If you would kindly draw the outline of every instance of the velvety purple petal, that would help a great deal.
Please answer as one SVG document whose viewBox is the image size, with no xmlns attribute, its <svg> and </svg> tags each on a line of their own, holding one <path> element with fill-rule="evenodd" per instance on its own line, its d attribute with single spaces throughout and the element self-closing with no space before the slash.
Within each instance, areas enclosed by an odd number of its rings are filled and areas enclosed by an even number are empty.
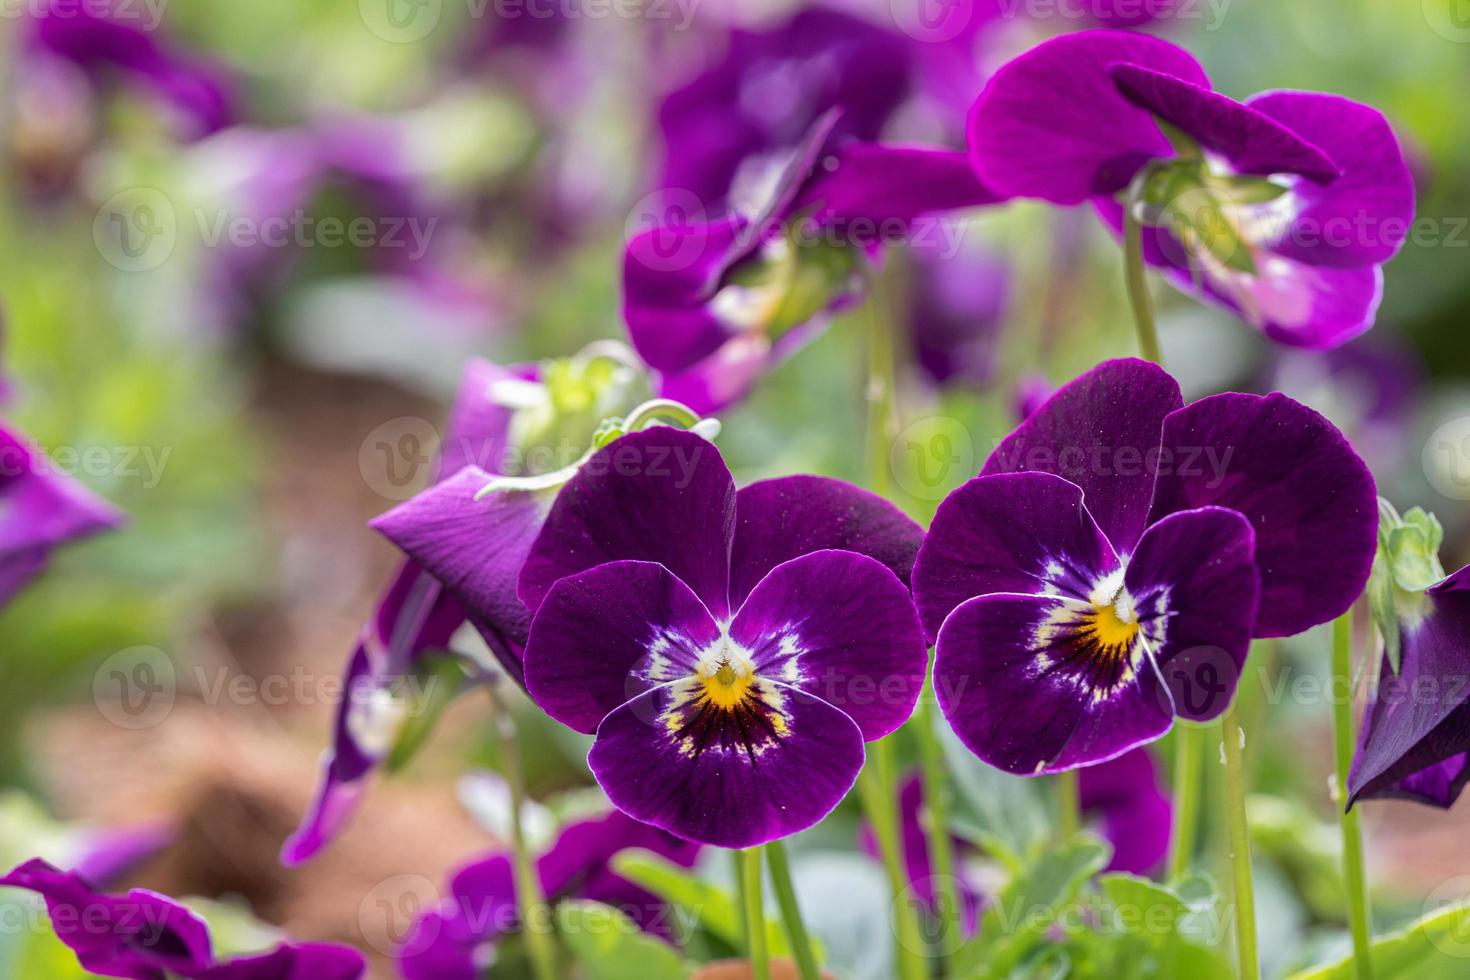
<svg viewBox="0 0 1470 980">
<path fill-rule="evenodd" d="M 1173 157 L 1174 151 L 1149 112 L 1127 99 L 1113 82 L 1108 71 L 1117 63 L 1137 64 L 1207 88 L 1210 82 L 1197 62 L 1183 49 L 1151 36 L 1117 31 L 1089 31 L 1062 35 L 1043 42 L 998 69 L 971 109 L 968 124 L 969 157 L 982 182 L 999 195 L 1035 197 L 1070 206 L 1099 195 L 1110 195 L 1126 187 L 1138 169 L 1152 159 Z"/>
<path fill-rule="evenodd" d="M 0 879 L 0 885 L 32 891 L 44 897 L 56 936 L 74 952 L 82 966 L 95 973 L 138 980 L 160 980 L 167 969 L 187 976 L 209 965 L 212 958 L 208 929 L 202 919 L 174 901 L 150 891 L 135 889 L 121 897 L 98 893 L 76 873 L 62 871 L 38 859 L 30 860 Z"/>
<path fill-rule="evenodd" d="M 1291 192 L 1301 204 L 1288 237 L 1273 247 L 1280 255 L 1308 264 L 1346 267 L 1385 262 L 1398 252 L 1414 219 L 1415 185 L 1399 144 L 1387 120 L 1379 110 L 1331 93 L 1281 91 L 1256 94 L 1246 104 L 1322 148 L 1340 169 L 1342 175 L 1326 186 L 1300 181 Z"/>
<path fill-rule="evenodd" d="M 445 912 L 432 910 L 418 917 L 414 922 L 400 947 L 394 953 L 395 964 L 403 980 L 481 980 L 483 972 L 476 960 L 476 944 L 463 942 L 449 932 Z"/>
<path fill-rule="evenodd" d="M 125 521 L 125 516 L 110 504 L 93 493 L 28 444 L 20 433 L 0 422 L 0 557 L 55 545 L 119 526 Z"/>
<path fill-rule="evenodd" d="M 869 742 L 895 731 L 911 715 L 924 682 L 928 649 L 908 588 L 888 569 L 874 559 L 848 551 L 816 551 L 777 566 L 756 586 L 731 623 L 729 637 L 747 651 L 757 672 L 813 695 L 850 715 Z"/>
<path fill-rule="evenodd" d="M 1096 615 L 1091 604 L 1052 596 L 999 594 L 976 597 L 959 606 L 945 622 L 937 641 L 934 682 L 942 712 L 963 743 L 983 761 L 1009 772 L 1026 775 L 1055 772 L 1102 762 L 1160 737 L 1171 727 L 1174 712 L 1167 690 L 1161 687 L 1141 643 L 1109 648 L 1100 645 L 1090 623 Z"/>
<path fill-rule="evenodd" d="M 1337 617 L 1363 592 L 1377 546 L 1378 511 L 1374 479 L 1342 434 L 1321 415 L 1278 393 L 1263 396 L 1229 393 L 1204 398 L 1171 415 L 1165 423 L 1159 478 L 1151 514 L 1155 520 L 1174 512 L 1215 505 L 1239 511 L 1252 523 L 1256 538 L 1256 563 L 1261 575 L 1261 596 L 1254 632 L 1257 637 L 1288 636 Z"/>
<path fill-rule="evenodd" d="M 1165 418 L 1184 404 L 1178 383 L 1161 368 L 1149 362 L 1132 358 L 1106 361 L 1066 384 L 1001 442 L 985 463 L 980 475 L 1033 471 L 1055 474 L 1081 487 L 1087 509 L 1119 554 L 1131 551 L 1145 527 L 1156 473 L 1161 434 Z"/>
<path fill-rule="evenodd" d="M 267 953 L 237 958 L 190 975 L 191 980 L 356 980 L 365 974 L 366 963 L 361 953 L 347 947 L 327 944 L 283 943 Z"/>
<path fill-rule="evenodd" d="M 522 601 L 534 611 L 558 579 L 609 561 L 630 560 L 660 562 L 693 590 L 718 620 L 727 617 L 730 552 L 735 520 L 735 491 L 733 479 L 713 443 L 693 433 L 663 425 L 620 437 L 594 454 L 560 491 L 523 567 L 518 590 Z"/>
<path fill-rule="evenodd" d="M 1461 752 L 1444 760 L 1371 792 L 1364 792 L 1357 798 L 1366 799 L 1402 799 L 1449 810 L 1459 797 L 1470 777 L 1470 753 Z"/>
<path fill-rule="evenodd" d="M 702 652 L 720 642 L 721 630 L 699 598 L 665 567 L 654 562 L 614 561 L 559 580 L 543 600 L 535 618 L 526 650 L 526 687 L 534 701 L 554 719 L 590 735 L 610 712 L 649 688 L 694 674 Z"/>
<path fill-rule="evenodd" d="M 1396 677 L 1385 657 L 1377 689 L 1368 706 L 1348 784 L 1352 799 L 1399 795 L 1401 781 L 1462 754 L 1470 744 L 1470 567 L 1428 590 L 1422 618 L 1401 623 L 1401 665 Z M 1411 788 L 1423 794 L 1464 786 L 1457 772 L 1442 771 L 1426 775 Z"/>
<path fill-rule="evenodd" d="M 1141 65 L 1124 63 L 1112 66 L 1108 71 L 1116 86 L 1129 100 L 1184 132 L 1207 149 L 1224 157 L 1235 172 L 1254 175 L 1299 174 L 1323 183 L 1335 180 L 1342 172 L 1325 151 L 1267 114 L 1215 92 L 1205 84 L 1197 84 Z"/>
<path fill-rule="evenodd" d="M 847 482 L 819 476 L 797 475 L 756 482 L 740 489 L 736 495 L 737 522 L 732 553 L 730 594 L 732 604 L 738 607 L 762 578 L 778 565 L 810 552 L 831 549 L 855 552 L 879 561 L 907 584 L 924 532 L 915 522 L 887 500 Z"/>
<path fill-rule="evenodd" d="M 555 490 L 524 491 L 510 490 L 498 491 L 476 499 L 494 477 L 471 465 L 372 521 L 372 526 L 454 593 L 478 624 L 488 624 L 496 632 L 486 637 L 495 653 L 514 678 L 520 679 L 519 649 L 528 636 L 531 614 L 517 595 L 518 578 L 555 497 Z"/>
<path fill-rule="evenodd" d="M 866 143 L 848 143 L 826 158 L 793 207 L 798 213 L 810 209 L 811 220 L 823 226 L 859 228 L 858 224 L 882 226 L 867 231 L 876 240 L 878 231 L 889 235 L 902 233 L 910 222 L 922 215 L 966 209 L 1002 201 L 977 179 L 964 153 L 935 148 Z"/>
<path fill-rule="evenodd" d="M 119 827 L 103 828 L 86 833 L 81 853 L 73 861 L 72 869 L 88 881 L 105 886 L 114 883 L 130 873 L 178 839 L 178 829 L 169 821 L 156 821 Z"/>
<path fill-rule="evenodd" d="M 1118 567 L 1117 556 L 1083 504 L 1083 492 L 1075 485 L 1048 473 L 1006 473 L 972 479 L 949 495 L 939 506 L 914 568 L 914 593 L 927 634 L 932 640 L 951 611 L 973 596 L 1004 592 L 1088 598 L 1097 581 Z"/>
<path fill-rule="evenodd" d="M 1172 823 L 1172 805 L 1158 783 L 1155 765 L 1147 749 L 1139 747 L 1105 763 L 1081 770 L 1078 782 L 1079 804 L 1084 814 L 1100 820 L 1102 834 L 1113 846 L 1113 855 L 1106 870 L 1141 875 L 1149 874 L 1157 868 L 1167 853 Z"/>
<path fill-rule="evenodd" d="M 1372 265 L 1350 268 L 1310 265 L 1265 252 L 1259 258 L 1256 277 L 1231 270 L 1212 270 L 1205 275 L 1202 289 L 1198 288 L 1189 274 L 1177 270 L 1167 277 L 1177 288 L 1221 304 L 1283 345 L 1314 350 L 1330 350 L 1357 337 L 1373 327 L 1382 296 L 1383 278 L 1381 269 Z"/>
<path fill-rule="evenodd" d="M 1124 581 L 1157 668 L 1171 692 L 1178 715 L 1199 723 L 1217 718 L 1230 704 L 1248 652 L 1259 599 L 1260 575 L 1255 564 L 1254 533 L 1250 523 L 1242 514 L 1218 506 L 1171 514 L 1148 528 L 1129 562 Z"/>
<path fill-rule="evenodd" d="M 818 823 L 840 802 L 855 782 L 864 760 L 862 732 L 847 714 L 814 697 L 777 683 L 758 679 L 740 710 L 719 709 L 697 698 L 697 680 L 652 689 L 605 718 L 587 761 L 614 805 L 636 819 L 694 841 L 723 847 L 747 848 L 796 833 Z"/>
<path fill-rule="evenodd" d="M 509 444 L 509 429 L 516 409 L 497 396 L 497 388 L 505 383 L 527 381 L 527 370 L 504 367 L 482 359 L 474 359 L 465 368 L 446 426 L 440 452 L 439 476 L 442 480 L 470 464 L 490 473 L 500 474 Z"/>
<path fill-rule="evenodd" d="M 735 336 L 710 355 L 684 370 L 660 373 L 658 391 L 660 397 L 679 401 L 701 415 L 709 415 L 719 412 L 743 399 L 752 389 L 763 373 L 778 361 L 776 346 L 765 333 L 750 331 Z M 825 329 L 827 317 L 819 317 L 814 322 L 796 329 L 804 334 L 814 332 L 806 328 Z"/>
</svg>

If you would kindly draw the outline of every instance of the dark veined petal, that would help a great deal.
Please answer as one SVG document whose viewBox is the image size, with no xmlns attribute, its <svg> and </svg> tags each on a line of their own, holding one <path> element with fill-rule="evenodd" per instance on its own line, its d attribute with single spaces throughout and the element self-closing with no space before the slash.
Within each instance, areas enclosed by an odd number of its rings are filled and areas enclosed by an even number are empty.
<svg viewBox="0 0 1470 980">
<path fill-rule="evenodd" d="M 692 841 L 732 848 L 748 848 L 807 829 L 825 817 L 853 787 L 864 760 L 862 732 L 848 715 L 818 699 L 775 682 L 757 680 L 735 708 L 725 709 L 701 697 L 700 681 L 682 682 L 650 690 L 611 713 L 601 725 L 588 760 L 595 777 L 615 805 L 630 816 Z"/>
<path fill-rule="evenodd" d="M 590 735 L 610 712 L 651 687 L 693 675 L 703 651 L 720 643 L 721 631 L 700 599 L 664 566 L 652 562 L 616 561 L 558 580 L 537 611 L 526 650 L 526 687 L 532 698 L 552 718 Z"/>
<path fill-rule="evenodd" d="M 1123 578 L 1140 626 L 1164 683 L 1169 687 L 1178 715 L 1194 722 L 1210 721 L 1222 714 L 1232 699 L 1247 656 L 1259 597 L 1260 575 L 1254 562 L 1254 533 L 1248 520 L 1240 513 L 1215 506 L 1172 514 L 1151 526 L 1144 534 Z"/>
<path fill-rule="evenodd" d="M 460 600 L 510 674 L 519 682 L 521 674 L 519 650 L 525 642 L 532 616 L 516 594 L 521 569 L 551 507 L 556 491 L 499 491 L 476 499 L 494 476 L 471 465 L 374 520 L 371 526 L 451 590 Z"/>
<path fill-rule="evenodd" d="M 949 495 L 940 505 L 914 567 L 914 594 L 928 638 L 936 638 L 943 622 L 956 606 L 975 596 L 1002 592 L 1057 595 L 1086 600 L 1096 582 L 1119 566 L 1117 556 L 1083 504 L 1082 489 L 1055 475 L 1037 472 L 1000 474 L 972 479 Z"/>
<path fill-rule="evenodd" d="M 1374 792 L 1362 794 L 1360 798 L 1382 799 L 1391 798 L 1408 800 L 1450 810 L 1470 778 L 1470 753 L 1461 752 L 1407 776 L 1393 784 L 1387 784 Z M 1466 721 L 1465 727 L 1470 727 L 1470 721 Z"/>
<path fill-rule="evenodd" d="M 1385 657 L 1376 693 L 1369 704 L 1348 784 L 1351 800 L 1409 795 L 1448 807 L 1466 782 L 1462 771 L 1443 764 L 1462 755 L 1470 745 L 1470 569 L 1469 565 L 1426 592 L 1421 617 L 1401 622 L 1401 667 L 1396 677 Z"/>
<path fill-rule="evenodd" d="M 1065 205 L 1077 204 L 1097 195 L 1110 195 L 1126 187 L 1136 172 L 1150 160 L 1173 157 L 1174 151 L 1150 113 L 1125 97 L 1108 74 L 1112 66 L 1122 63 L 1146 67 L 1207 88 L 1208 78 L 1193 57 L 1177 46 L 1151 36 L 1127 32 L 1098 30 L 1065 34 L 1042 43 L 1002 66 L 992 77 L 970 111 L 967 130 L 971 163 L 984 184 L 1000 195 L 1034 197 Z"/>
<path fill-rule="evenodd" d="M 1146 524 L 1156 473 L 1164 419 L 1184 404 L 1178 383 L 1160 367 L 1143 360 L 1129 358 L 1103 362 L 1061 388 L 999 444 L 986 462 L 981 475 L 1029 471 L 1052 473 L 1081 487 L 1087 509 L 1119 554 L 1131 552 Z"/>
<path fill-rule="evenodd" d="M 1343 173 L 1326 187 L 1300 181 L 1292 191 L 1302 205 L 1289 229 L 1287 239 L 1272 246 L 1278 254 L 1307 264 L 1346 267 L 1385 262 L 1394 256 L 1408 234 L 1414 217 L 1415 193 L 1413 179 L 1396 138 L 1386 118 L 1378 110 L 1334 94 L 1310 92 L 1282 91 L 1257 94 L 1246 101 L 1251 108 L 1272 118 L 1326 151 Z"/>
<path fill-rule="evenodd" d="M 1215 505 L 1241 512 L 1254 527 L 1256 563 L 1261 575 L 1261 596 L 1254 633 L 1256 637 L 1289 636 L 1339 616 L 1363 592 L 1377 546 L 1378 511 L 1374 481 L 1367 468 L 1341 433 L 1320 414 L 1278 393 L 1263 396 L 1229 393 L 1204 398 L 1171 415 L 1165 423 L 1159 478 L 1152 511 L 1154 521 L 1174 512 Z"/>
<path fill-rule="evenodd" d="M 757 482 L 740 489 L 736 496 L 737 524 L 732 552 L 730 593 L 732 605 L 738 607 L 760 580 L 779 564 L 814 551 L 832 549 L 855 552 L 878 560 L 907 584 L 924 532 L 918 525 L 887 500 L 844 481 L 819 476 L 796 475 Z"/>
<path fill-rule="evenodd" d="M 1254 175 L 1299 174 L 1327 184 L 1342 173 L 1331 157 L 1307 138 L 1263 112 L 1217 93 L 1207 87 L 1144 66 L 1124 63 L 1112 66 L 1108 72 L 1121 92 L 1131 101 L 1184 132 L 1205 148 L 1224 157 L 1235 172 Z"/>
<path fill-rule="evenodd" d="M 735 521 L 735 486 L 729 471 L 714 444 L 694 433 L 663 425 L 621 437 L 594 453 L 560 491 L 520 573 L 519 596 L 534 611 L 558 579 L 609 561 L 630 560 L 660 562 L 693 590 L 717 619 L 727 618 L 730 551 Z"/>
<path fill-rule="evenodd" d="M 1160 684 L 1135 629 L 1120 623 L 1110 606 L 1099 610 L 1090 603 L 1051 596 L 997 594 L 973 598 L 956 609 L 945 622 L 938 640 L 933 679 L 941 710 L 962 742 L 983 761 L 1021 776 L 1055 772 L 1105 761 L 1162 736 L 1172 726 L 1174 711 L 1168 691 Z"/>
<path fill-rule="evenodd" d="M 845 551 L 816 551 L 775 567 L 754 589 L 731 623 L 729 638 L 746 650 L 757 673 L 813 695 L 847 714 L 858 724 L 865 740 L 875 740 L 897 729 L 912 713 L 923 686 L 928 649 L 909 592 L 893 572 L 872 558 Z"/>
</svg>

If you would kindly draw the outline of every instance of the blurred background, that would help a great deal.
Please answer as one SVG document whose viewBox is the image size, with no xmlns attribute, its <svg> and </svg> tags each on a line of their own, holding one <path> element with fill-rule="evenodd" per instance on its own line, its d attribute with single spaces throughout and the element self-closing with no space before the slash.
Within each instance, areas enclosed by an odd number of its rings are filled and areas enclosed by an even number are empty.
<svg viewBox="0 0 1470 980">
<path fill-rule="evenodd" d="M 465 362 L 474 355 L 505 364 L 569 355 L 591 341 L 624 336 L 619 307 L 622 248 L 671 186 L 713 203 L 730 193 L 742 162 L 787 146 L 827 107 L 857 107 L 855 134 L 960 146 L 965 110 L 994 66 L 1046 36 L 1103 24 L 1157 32 L 1187 46 L 1232 97 L 1270 88 L 1328 89 L 1384 109 L 1410 153 L 1419 185 L 1419 219 L 1388 277 L 1377 329 L 1327 357 L 1283 352 L 1237 321 L 1159 287 L 1165 360 L 1188 394 L 1280 388 L 1332 416 L 1370 462 L 1385 496 L 1435 511 L 1446 526 L 1445 567 L 1470 561 L 1470 107 L 1470 12 L 1461 0 L 972 0 L 851 0 L 845 3 L 715 0 L 0 0 L 0 414 L 67 472 L 128 514 L 127 527 L 58 550 L 45 575 L 0 608 L 0 865 L 82 846 L 88 835 L 121 827 L 151 840 L 122 880 L 219 902 L 222 919 L 361 945 L 382 975 L 412 894 L 497 839 L 498 816 L 473 774 L 496 766 L 480 697 L 454 704 L 411 770 L 375 781 L 348 833 L 312 864 L 287 873 L 275 857 L 309 800 L 334 708 L 332 685 L 396 558 L 365 524 L 428 480 L 432 445 Z M 1092 216 L 1024 202 L 958 222 L 957 253 L 908 248 L 891 312 L 902 335 L 901 431 L 891 452 L 895 498 L 922 522 L 1014 423 L 1019 398 L 1134 348 L 1117 247 Z M 1264 945 L 1279 972 L 1341 935 L 1335 838 L 1327 794 L 1329 708 L 1291 682 L 1327 676 L 1327 636 L 1312 632 L 1285 644 L 1247 685 Z M 725 413 L 721 447 L 740 481 L 796 471 L 864 478 L 861 312 L 841 317 Z M 1393 923 L 1470 888 L 1466 815 L 1395 803 L 1366 803 L 1369 865 L 1380 916 Z M 548 802 L 586 785 L 583 740 L 525 712 L 533 792 Z M 823 832 L 850 848 L 856 819 L 839 816 Z M 39 954 L 0 935 L 0 959 Z M 126 700 L 128 683 L 147 683 L 143 707 Z"/>
</svg>

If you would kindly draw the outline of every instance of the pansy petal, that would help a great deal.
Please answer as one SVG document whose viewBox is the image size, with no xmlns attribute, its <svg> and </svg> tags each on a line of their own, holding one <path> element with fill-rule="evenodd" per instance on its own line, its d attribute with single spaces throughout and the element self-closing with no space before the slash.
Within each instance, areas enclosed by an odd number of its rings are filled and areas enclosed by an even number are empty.
<svg viewBox="0 0 1470 980">
<path fill-rule="evenodd" d="M 914 594 L 926 632 L 931 641 L 953 609 L 974 596 L 1001 592 L 1060 595 L 1085 600 L 1096 582 L 1119 566 L 1116 555 L 1084 505 L 1081 488 L 1049 473 L 1009 473 L 973 478 L 941 502 L 915 564 Z"/>
<path fill-rule="evenodd" d="M 1260 256 L 1257 275 L 1223 269 L 1211 269 L 1198 285 L 1191 274 L 1177 269 L 1168 275 L 1172 284 L 1184 291 L 1215 302 L 1232 311 L 1280 344 L 1313 350 L 1333 349 L 1359 336 L 1373 327 L 1382 296 L 1383 276 L 1381 268 L 1371 265 L 1348 268 L 1306 264 L 1268 253 Z"/>
<path fill-rule="evenodd" d="M 819 476 L 797 475 L 756 482 L 740 489 L 736 496 L 737 522 L 731 560 L 731 603 L 738 607 L 767 573 L 782 563 L 814 551 L 832 549 L 855 552 L 879 561 L 907 583 L 924 534 L 920 526 L 887 500 L 844 481 Z"/>
<path fill-rule="evenodd" d="M 475 944 L 461 941 L 451 933 L 448 925 L 450 918 L 436 908 L 417 917 L 394 953 L 395 964 L 403 980 L 481 980 L 483 971 L 476 964 Z"/>
<path fill-rule="evenodd" d="M 1254 561 L 1254 531 L 1241 513 L 1216 506 L 1167 515 L 1147 530 L 1129 562 L 1124 581 L 1160 675 L 1170 689 L 1179 716 L 1197 722 L 1214 720 L 1230 703 L 1248 653 L 1260 590 L 1260 576 Z"/>
<path fill-rule="evenodd" d="M 850 551 L 816 551 L 775 567 L 754 589 L 731 623 L 729 637 L 746 650 L 757 672 L 814 695 L 850 715 L 869 742 L 896 730 L 912 713 L 924 681 L 928 649 L 907 587 L 888 569 L 871 558 Z"/>
<path fill-rule="evenodd" d="M 1385 659 L 1377 688 L 1369 704 L 1348 784 L 1352 800 L 1391 795 L 1400 781 L 1463 752 L 1470 743 L 1470 692 L 1466 686 L 1470 676 L 1470 569 L 1463 569 L 1426 593 L 1421 619 L 1401 622 L 1401 662 L 1396 676 Z M 1431 784 L 1436 780 L 1432 774 L 1423 781 Z"/>
<path fill-rule="evenodd" d="M 880 233 L 891 234 L 923 215 L 996 203 L 1003 199 L 980 182 L 964 153 L 929 147 L 853 142 L 843 146 L 825 160 L 794 206 L 798 212 L 811 208 L 811 220 L 825 227 L 855 227 L 854 222 L 862 222 L 875 241 Z"/>
<path fill-rule="evenodd" d="M 524 644 L 532 617 L 516 593 L 521 569 L 555 497 L 555 490 L 502 490 L 480 497 L 481 492 L 494 478 L 490 473 L 470 465 L 374 520 L 372 526 L 455 594 L 476 621 L 495 630 L 481 629 L 501 662 L 516 680 L 520 679 L 519 647 Z"/>
<path fill-rule="evenodd" d="M 1168 691 L 1160 685 L 1141 643 L 1112 647 L 1099 642 L 1093 605 L 1053 596 L 997 594 L 970 599 L 947 618 L 938 639 L 933 677 L 940 708 L 961 741 L 983 761 L 1006 771 L 1027 776 L 1100 763 L 1160 737 L 1171 727 L 1174 711 Z"/>
<path fill-rule="evenodd" d="M 446 424 L 440 452 L 439 476 L 442 480 L 470 464 L 492 473 L 500 473 L 507 452 L 510 426 L 516 407 L 499 395 L 502 388 L 527 381 L 527 372 L 504 367 L 482 359 L 474 359 L 466 366 Z"/>
<path fill-rule="evenodd" d="M 735 520 L 735 488 L 730 472 L 713 444 L 695 433 L 663 425 L 620 437 L 595 453 L 560 491 L 520 573 L 519 596 L 534 611 L 558 579 L 609 561 L 628 560 L 660 562 L 692 589 L 718 619 L 728 616 L 729 555 Z"/>
<path fill-rule="evenodd" d="M 1325 151 L 1269 115 L 1211 90 L 1207 85 L 1198 84 L 1137 64 L 1116 64 L 1108 72 L 1118 88 L 1130 101 L 1174 126 L 1211 151 L 1225 158 L 1235 172 L 1254 175 L 1297 174 L 1325 183 L 1336 179 L 1342 172 Z"/>
<path fill-rule="evenodd" d="M 1166 422 L 1152 517 L 1155 521 L 1171 513 L 1214 505 L 1239 511 L 1253 524 L 1256 540 L 1256 563 L 1261 575 L 1261 596 L 1254 632 L 1257 637 L 1289 636 L 1339 616 L 1363 592 L 1377 546 L 1378 509 L 1373 477 L 1342 434 L 1320 414 L 1278 393 L 1263 396 L 1228 393 L 1204 398 L 1171 415 Z"/>
<path fill-rule="evenodd" d="M 647 689 L 694 673 L 702 651 L 720 642 L 720 630 L 699 598 L 664 566 L 652 562 L 616 561 L 559 580 L 547 595 L 537 613 L 526 650 L 526 686 L 532 698 L 550 717 L 589 735 L 610 712 Z"/>
<path fill-rule="evenodd" d="M 1147 748 L 1137 748 L 1102 764 L 1080 770 L 1078 782 L 1078 802 L 1084 814 L 1100 820 L 1103 835 L 1114 847 L 1107 870 L 1146 876 L 1158 867 L 1167 852 L 1173 816 L 1170 800 L 1158 783 L 1155 764 Z"/>
<path fill-rule="evenodd" d="M 1470 753 L 1460 752 L 1450 757 L 1411 774 L 1393 784 L 1388 784 L 1370 793 L 1363 793 L 1359 798 L 1388 799 L 1403 799 L 1443 809 L 1450 809 L 1457 800 L 1470 778 Z"/>
<path fill-rule="evenodd" d="M 1204 87 L 1210 82 L 1194 58 L 1177 46 L 1147 35 L 1115 31 L 1091 31 L 1062 35 L 1044 42 L 999 68 L 971 109 L 968 124 L 970 159 L 983 183 L 999 195 L 1035 197 L 1070 206 L 1099 195 L 1110 195 L 1126 187 L 1138 169 L 1151 160 L 1175 155 L 1151 114 L 1125 97 L 1109 76 L 1110 66 L 1126 63 L 1150 68 Z"/>
<path fill-rule="evenodd" d="M 628 702 L 603 720 L 588 760 L 595 777 L 615 805 L 630 816 L 690 840 L 731 848 L 749 848 L 805 830 L 822 820 L 852 788 L 865 760 L 861 730 L 846 714 L 819 699 L 774 682 L 758 681 L 744 711 L 731 711 L 698 702 L 693 685 L 681 683 L 653 689 Z"/>
<path fill-rule="evenodd" d="M 1378 110 L 1334 94 L 1308 92 L 1282 91 L 1256 94 L 1247 101 L 1251 108 L 1276 120 L 1327 152 L 1343 173 L 1326 187 L 1300 181 L 1292 190 L 1302 206 L 1291 223 L 1290 234 L 1273 249 L 1282 256 L 1313 265 L 1354 266 L 1385 262 L 1395 255 L 1407 235 L 1414 217 L 1415 193 L 1413 179 L 1396 138 L 1386 118 Z"/>
<path fill-rule="evenodd" d="M 285 942 L 265 953 L 235 958 L 190 975 L 191 980 L 356 980 L 364 975 L 366 966 L 362 953 L 343 946 L 326 944 Z"/>
<path fill-rule="evenodd" d="M 684 370 L 659 374 L 659 395 L 682 403 L 701 416 L 718 412 L 739 401 L 752 389 L 763 373 L 779 359 L 776 348 L 767 335 L 759 331 L 750 331 L 733 336 L 713 353 Z M 825 329 L 826 317 L 819 317 L 812 323 L 799 327 L 791 333 L 809 333 L 807 326 L 815 326 L 817 331 Z"/>
<path fill-rule="evenodd" d="M 1106 361 L 1064 386 L 1001 442 L 985 463 L 980 475 L 1028 471 L 1052 472 L 1082 489 L 1087 509 L 1119 554 L 1131 551 L 1145 527 L 1156 473 L 1157 456 L 1165 418 L 1184 404 L 1179 386 L 1161 367 L 1149 362 L 1132 358 Z"/>
</svg>

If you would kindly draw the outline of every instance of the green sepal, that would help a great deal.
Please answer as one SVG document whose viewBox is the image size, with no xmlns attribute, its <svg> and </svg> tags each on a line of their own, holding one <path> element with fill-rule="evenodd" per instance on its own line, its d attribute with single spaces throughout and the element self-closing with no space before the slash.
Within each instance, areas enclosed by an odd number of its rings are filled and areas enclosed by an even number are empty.
<svg viewBox="0 0 1470 980">
<path fill-rule="evenodd" d="M 1442 525 L 1433 515 L 1416 506 L 1401 516 L 1389 501 L 1379 498 L 1379 544 L 1368 586 L 1368 602 L 1373 619 L 1384 641 L 1385 652 L 1395 676 L 1399 673 L 1402 656 L 1402 632 L 1405 621 L 1414 622 L 1424 614 L 1425 591 L 1446 576 L 1438 555 L 1444 536 Z"/>
</svg>

